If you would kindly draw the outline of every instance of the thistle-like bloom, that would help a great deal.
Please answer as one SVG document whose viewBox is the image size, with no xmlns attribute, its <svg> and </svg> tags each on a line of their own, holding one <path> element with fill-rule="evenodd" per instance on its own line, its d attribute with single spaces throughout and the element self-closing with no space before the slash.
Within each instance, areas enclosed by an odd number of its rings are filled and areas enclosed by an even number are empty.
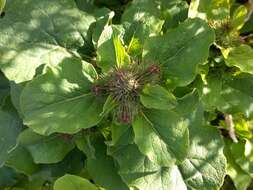
<svg viewBox="0 0 253 190">
<path fill-rule="evenodd" d="M 112 71 L 105 75 L 104 74 L 99 77 L 92 89 L 93 94 L 97 96 L 98 95 L 108 96 L 109 94 L 113 99 L 117 105 L 114 110 L 114 114 L 119 122 L 124 123 L 131 123 L 131 122 L 136 114 L 141 109 L 141 105 L 139 102 L 139 96 L 145 84 L 152 83 L 157 83 L 160 75 L 160 66 L 155 64 L 145 68 L 140 62 L 132 62 L 129 67 L 123 68 L 119 68 L 115 67 Z"/>
</svg>

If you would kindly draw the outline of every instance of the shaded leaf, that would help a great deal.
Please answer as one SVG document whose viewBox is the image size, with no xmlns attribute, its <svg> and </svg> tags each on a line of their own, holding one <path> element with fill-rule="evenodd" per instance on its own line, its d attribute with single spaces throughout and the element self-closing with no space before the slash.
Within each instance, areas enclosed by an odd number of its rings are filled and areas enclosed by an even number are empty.
<svg viewBox="0 0 253 190">
<path fill-rule="evenodd" d="M 16 172 L 25 174 L 26 175 L 31 175 L 37 172 L 40 168 L 40 166 L 35 164 L 31 155 L 25 148 L 21 146 L 17 146 L 14 150 L 11 151 L 6 162 L 6 166 L 8 166 L 14 169 Z"/>
<path fill-rule="evenodd" d="M 90 128 L 97 124 L 101 118 L 99 115 L 102 111 L 103 100 L 98 97 L 95 97 L 91 92 L 93 77 L 95 71 L 91 64 L 86 63 L 76 59 L 65 59 L 59 66 L 48 68 L 48 71 L 27 84 L 21 95 L 21 106 L 24 117 L 24 123 L 34 130 L 34 131 L 43 135 L 49 135 L 55 132 L 68 133 L 75 133 L 79 131 L 83 128 Z"/>
<path fill-rule="evenodd" d="M 252 155 L 253 151 L 253 146 L 252 148 L 253 143 L 249 140 L 243 140 L 238 143 L 231 144 L 230 148 L 232 156 L 233 156 L 235 163 L 236 163 L 241 167 L 243 171 L 247 173 L 247 174 L 252 176 L 253 174 L 253 159 Z"/>
<path fill-rule="evenodd" d="M 175 163 L 178 163 L 183 161 L 187 155 L 189 142 L 188 135 L 187 123 L 182 120 L 178 115 L 173 112 L 168 111 L 148 110 L 145 117 L 145 115 L 138 115 L 133 123 L 133 127 L 135 136 L 135 142 L 139 148 L 141 152 L 147 156 L 151 161 L 159 165 L 169 167 Z"/>
<path fill-rule="evenodd" d="M 121 22 L 124 23 L 128 22 L 131 23 L 142 23 L 146 25 L 147 37 L 153 35 L 158 35 L 161 30 L 164 22 L 161 18 L 161 15 L 160 6 L 159 2 L 151 0 L 140 0 L 136 1 L 132 1 L 129 6 L 125 11 L 123 15 L 122 16 Z"/>
<path fill-rule="evenodd" d="M 22 129 L 22 122 L 16 113 L 7 111 L 0 109 L 0 167 L 2 166 L 8 157 L 8 155 L 12 149 L 16 146 L 16 139 Z"/>
<path fill-rule="evenodd" d="M 253 50 L 250 46 L 246 45 L 242 45 L 237 47 L 236 47 L 232 49 L 229 53 L 227 58 L 225 61 L 227 65 L 231 67 L 234 66 L 239 68 L 242 72 L 246 72 L 247 73 L 253 74 Z"/>
<path fill-rule="evenodd" d="M 77 8 L 74 0 L 56 0 L 52 1 L 48 0 L 44 1 L 36 0 L 27 0 L 23 1 L 15 0 L 7 1 L 6 10 L 7 13 L 4 18 L 0 20 L 1 29 L 0 34 L 1 35 L 0 44 L 1 62 L 0 67 L 8 79 L 13 80 L 17 83 L 32 79 L 36 72 L 36 68 L 43 64 L 50 65 L 56 65 L 66 58 L 76 55 L 76 50 L 85 44 L 86 38 L 85 40 L 86 34 L 90 25 L 94 20 L 94 18 L 86 13 L 81 11 Z"/>
<path fill-rule="evenodd" d="M 182 23 L 176 28 L 166 33 L 165 35 L 157 37 L 153 37 L 147 40 L 144 46 L 144 51 L 143 55 L 145 60 L 149 61 L 158 62 L 162 65 L 162 70 L 167 83 L 173 86 L 184 86 L 192 82 L 196 75 L 197 65 L 201 64 L 205 62 L 208 56 L 209 48 L 214 41 L 214 33 L 210 27 L 203 21 L 199 19 L 189 19 Z"/>
<path fill-rule="evenodd" d="M 158 85 L 146 85 L 143 89 L 142 93 L 140 96 L 140 100 L 142 103 L 146 108 L 150 108 L 162 110 L 169 110 L 175 107 L 177 104 L 175 96 L 173 94 L 162 87 Z"/>
<path fill-rule="evenodd" d="M 87 169 L 89 173 L 92 177 L 96 183 L 107 189 L 114 190 L 122 189 L 123 190 L 128 190 L 128 188 L 123 182 L 121 178 L 118 174 L 117 172 L 118 172 L 116 167 L 112 158 L 106 154 L 106 146 L 103 141 L 103 138 L 99 135 L 92 135 L 90 139 L 90 147 L 93 149 L 90 152 L 85 146 L 83 151 L 86 153 L 87 159 Z M 79 139 L 80 142 L 83 139 Z M 89 154 L 91 152 L 94 154 Z"/>
<path fill-rule="evenodd" d="M 224 153 L 225 153 L 228 164 L 227 167 L 227 172 L 228 174 L 231 178 L 232 179 L 235 186 L 237 190 L 246 190 L 251 181 L 251 176 L 241 169 L 241 167 L 236 163 L 234 158 L 232 154 L 230 149 L 231 149 L 232 142 L 228 141 L 230 140 L 225 140 L 226 144 Z"/>
<path fill-rule="evenodd" d="M 35 163 L 47 164 L 52 163 L 56 163 L 60 161 L 74 148 L 74 144 L 69 140 L 64 138 L 64 136 L 59 134 L 53 135 L 47 137 L 39 135 L 35 133 L 30 129 L 27 129 L 20 134 L 18 140 L 19 138 L 19 143 L 26 147 L 29 152 L 31 155 Z"/>
</svg>

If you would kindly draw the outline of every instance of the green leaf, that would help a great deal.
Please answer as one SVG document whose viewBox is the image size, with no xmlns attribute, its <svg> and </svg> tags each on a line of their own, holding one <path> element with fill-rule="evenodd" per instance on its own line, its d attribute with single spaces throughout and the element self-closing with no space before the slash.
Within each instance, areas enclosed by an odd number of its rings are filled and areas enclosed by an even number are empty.
<svg viewBox="0 0 253 190">
<path fill-rule="evenodd" d="M 188 12 L 189 6 L 187 2 L 186 1 L 178 0 L 166 1 L 168 0 L 163 0 L 161 4 L 161 8 L 163 19 L 164 17 L 165 22 L 163 26 L 163 30 L 166 30 L 177 27 L 178 25 L 186 19 L 188 18 Z"/>
<path fill-rule="evenodd" d="M 224 112 L 231 113 L 242 113 L 248 118 L 252 116 L 253 114 L 252 106 L 251 106 L 253 99 L 253 94 L 251 90 L 253 85 L 252 75 L 245 74 L 241 74 L 236 77 L 226 79 L 223 83 L 222 90 L 220 93 L 222 97 L 222 99 L 220 99 L 220 105 L 218 109 Z"/>
<path fill-rule="evenodd" d="M 147 33 L 147 37 L 152 35 L 156 35 L 160 33 L 164 22 L 161 18 L 160 3 L 152 0 L 139 0 L 137 1 L 132 1 L 129 6 L 124 12 L 122 16 L 121 22 L 124 23 L 128 22 L 129 23 L 141 23 L 145 24 L 146 29 Z"/>
<path fill-rule="evenodd" d="M 98 190 L 98 188 L 87 180 L 88 179 L 80 178 L 82 177 L 67 174 L 60 178 L 56 180 L 55 184 L 54 185 L 54 190 Z"/>
<path fill-rule="evenodd" d="M 10 168 L 3 166 L 5 167 L 0 167 L 0 188 L 3 189 L 8 186 L 10 186 L 16 183 L 16 181 L 17 173 L 13 170 Z"/>
<path fill-rule="evenodd" d="M 93 13 L 94 11 L 94 9 L 95 11 L 97 7 L 95 7 L 94 2 L 89 0 L 75 0 L 76 3 L 78 8 L 81 10 L 82 10 L 89 13 Z"/>
<path fill-rule="evenodd" d="M 103 107 L 103 109 L 102 113 L 99 114 L 102 116 L 102 117 L 106 115 L 114 108 L 115 108 L 115 107 L 117 104 L 113 97 L 112 96 L 108 96 L 105 103 Z"/>
<path fill-rule="evenodd" d="M 193 90 L 193 91 L 180 98 L 178 98 L 178 104 L 175 109 L 175 112 L 181 115 L 186 115 L 192 112 L 192 110 L 196 105 L 197 103 L 198 105 L 199 99 L 199 95 L 196 89 Z"/>
<path fill-rule="evenodd" d="M 253 135 L 251 132 L 250 127 L 250 125 L 251 125 L 249 121 L 245 120 L 242 115 L 239 115 L 235 117 L 235 116 L 234 114 L 233 121 L 234 119 L 235 129 L 236 135 L 242 138 L 251 139 Z"/>
<path fill-rule="evenodd" d="M 35 133 L 30 129 L 28 129 L 24 131 L 19 135 L 19 143 L 26 147 L 27 149 L 30 153 L 35 163 L 40 164 L 45 164 L 56 163 L 60 161 L 74 148 L 74 144 L 69 140 L 64 138 L 64 136 L 59 134 L 53 135 L 47 137 L 39 135 Z"/>
<path fill-rule="evenodd" d="M 113 190 L 119 190 L 117 189 L 123 190 L 127 190 L 129 189 L 126 185 L 122 180 L 118 173 L 118 171 L 114 163 L 113 159 L 109 156 L 107 155 L 106 150 L 106 146 L 103 141 L 103 138 L 94 136 L 92 136 L 92 144 L 95 150 L 95 157 L 90 157 L 88 154 L 87 165 L 87 169 L 89 173 L 97 184 L 98 184 L 106 189 Z"/>
<path fill-rule="evenodd" d="M 237 190 L 246 190 L 250 183 L 252 179 L 251 180 L 251 176 L 241 169 L 241 167 L 236 163 L 234 158 L 231 152 L 231 145 L 234 145 L 228 140 L 225 141 L 226 144 L 224 153 L 225 153 L 228 165 L 227 166 L 227 173 L 231 178 L 232 179 L 235 186 Z"/>
<path fill-rule="evenodd" d="M 6 3 L 6 0 L 0 0 L 0 13 L 1 15 L 3 11 Z"/>
<path fill-rule="evenodd" d="M 238 143 L 231 144 L 230 149 L 232 154 L 235 161 L 242 169 L 244 171 L 249 175 L 253 176 L 253 155 L 252 157 L 253 149 L 253 143 L 249 140 L 245 140 L 247 139 L 243 140 Z"/>
<path fill-rule="evenodd" d="M 213 110 L 217 108 L 221 112 L 234 114 L 237 113 L 243 113 L 246 118 L 253 116 L 253 111 L 251 107 L 251 104 L 253 100 L 253 95 L 251 90 L 253 85 L 252 82 L 252 75 L 246 74 L 241 74 L 233 77 L 229 76 L 221 75 L 222 74 L 216 71 L 210 73 L 206 78 L 206 84 L 201 84 L 199 91 L 202 95 L 201 99 L 207 110 Z"/>
<path fill-rule="evenodd" d="M 153 37 L 147 40 L 144 46 L 144 51 L 143 55 L 145 60 L 148 61 L 159 62 L 162 66 L 163 73 L 167 83 L 173 86 L 184 86 L 188 84 L 193 81 L 196 75 L 197 66 L 205 62 L 208 56 L 209 48 L 214 41 L 214 32 L 203 20 L 199 19 L 189 19 L 182 23 L 176 28 L 167 32 L 165 35 L 157 37 Z"/>
<path fill-rule="evenodd" d="M 175 163 L 180 163 L 187 157 L 189 139 L 188 132 L 187 123 L 182 120 L 178 115 L 172 112 L 168 111 L 148 110 L 146 116 L 144 114 L 137 116 L 134 122 L 133 126 L 135 137 L 135 142 L 139 148 L 141 152 L 147 156 L 151 161 L 159 165 L 169 167 Z"/>
<path fill-rule="evenodd" d="M 245 22 L 245 18 L 246 18 L 248 12 L 247 8 L 243 5 L 239 6 L 234 12 L 232 18 L 232 27 L 238 30 L 240 30 L 243 26 Z"/>
<path fill-rule="evenodd" d="M 84 171 L 85 164 L 84 160 L 86 159 L 85 156 L 82 152 L 75 148 L 65 156 L 65 157 L 62 161 L 55 164 L 46 165 L 46 169 L 47 169 L 50 171 L 50 175 L 54 177 L 57 177 L 65 175 L 66 173 L 69 174 L 79 174 L 83 171 Z M 50 167 L 47 168 L 47 165 L 48 166 Z M 84 175 L 83 177 L 85 177 Z"/>
<path fill-rule="evenodd" d="M 10 81 L 10 90 L 11 100 L 13 104 L 13 105 L 16 109 L 18 112 L 20 117 L 23 117 L 20 105 L 20 97 L 23 90 L 25 86 L 26 82 L 21 83 L 17 84 L 13 81 Z"/>
<path fill-rule="evenodd" d="M 16 145 L 16 139 L 19 133 L 21 132 L 22 128 L 22 122 L 16 113 L 7 111 L 0 109 L 0 167 L 2 166 L 8 157 L 8 156 L 10 152 Z"/>
<path fill-rule="evenodd" d="M 43 135 L 49 135 L 55 132 L 66 133 L 73 134 L 83 129 L 92 127 L 98 123 L 101 118 L 99 115 L 102 111 L 103 101 L 100 97 L 97 97 L 91 93 L 93 77 L 95 71 L 92 65 L 81 61 L 77 59 L 65 59 L 59 66 L 48 68 L 46 73 L 36 78 L 27 84 L 22 93 L 20 99 L 22 111 L 24 115 L 24 123 L 34 130 L 36 132 Z"/>
<path fill-rule="evenodd" d="M 226 159 L 223 153 L 224 144 L 218 129 L 212 126 L 208 126 L 204 120 L 204 113 L 203 109 L 196 98 L 196 103 L 194 107 L 192 107 L 192 111 L 188 113 L 185 117 L 188 118 L 189 125 L 190 143 L 189 149 L 187 157 L 183 163 L 179 165 L 180 171 L 188 188 L 192 190 L 196 189 L 207 190 L 219 189 L 223 183 L 224 178 L 226 173 Z"/>
<path fill-rule="evenodd" d="M 151 30 L 149 26 L 144 23 L 140 21 L 135 21 L 133 22 L 128 23 L 124 23 L 125 33 L 124 37 L 124 41 L 127 46 L 127 53 L 132 57 L 141 59 L 142 55 L 143 48 L 145 40 L 151 36 L 154 31 Z"/>
<path fill-rule="evenodd" d="M 116 123 L 112 123 L 111 127 L 111 131 L 112 141 L 111 140 L 110 145 L 116 146 L 117 145 L 126 145 L 130 143 L 133 143 L 133 131 L 131 126 L 129 125 Z"/>
<path fill-rule="evenodd" d="M 214 72 L 210 72 L 206 77 L 204 83 L 200 77 L 198 79 L 199 84 L 197 84 L 198 86 L 199 94 L 201 94 L 201 102 L 202 102 L 205 109 L 209 111 L 213 111 L 219 107 L 223 104 L 222 101 L 224 101 L 221 95 L 222 87 L 222 79 L 223 81 L 221 74 L 218 72 L 212 71 Z"/>
<path fill-rule="evenodd" d="M 192 0 L 189 9 L 188 16 L 191 18 L 199 17 L 200 18 L 214 20 L 220 20 L 229 18 L 230 14 L 230 2 L 227 0 L 200 0 L 202 1 L 196 0 Z"/>
<path fill-rule="evenodd" d="M 115 49 L 116 56 L 117 62 L 117 67 L 119 68 L 126 67 L 130 62 L 130 58 L 127 53 L 124 46 L 123 46 L 121 41 L 119 37 L 117 36 L 116 35 L 113 39 L 113 41 Z"/>
<path fill-rule="evenodd" d="M 203 111 L 194 106 L 191 113 L 189 113 L 187 117 L 189 121 L 190 137 L 190 150 L 185 161 L 177 166 L 172 164 L 170 167 L 162 167 L 149 160 L 148 157 L 141 154 L 137 146 L 133 144 L 123 146 L 111 147 L 108 154 L 112 155 L 119 165 L 119 173 L 127 184 L 132 188 L 147 190 L 151 189 L 154 190 L 168 190 L 166 189 L 175 190 L 184 190 L 188 189 L 195 190 L 195 189 L 208 190 L 218 189 L 222 185 L 226 170 L 226 160 L 223 154 L 223 142 L 217 130 L 213 127 L 203 125 L 203 115 Z"/>
<path fill-rule="evenodd" d="M 87 157 L 91 158 L 95 158 L 95 149 L 92 143 L 92 135 L 90 134 L 85 134 L 87 135 L 81 134 L 77 134 L 75 137 L 75 142 L 79 150 L 81 150 Z"/>
<path fill-rule="evenodd" d="M 248 73 L 253 74 L 253 50 L 250 46 L 246 45 L 242 44 L 244 45 L 241 45 L 232 49 L 229 53 L 227 58 L 225 61 L 227 65 L 231 67 L 233 66 L 237 67 L 243 72 L 244 72 Z"/>
<path fill-rule="evenodd" d="M 140 152 L 137 146 L 133 144 L 130 144 L 125 146 L 113 147 L 110 149 L 110 153 L 118 163 L 120 168 L 119 173 L 131 189 L 151 190 L 179 190 L 177 189 L 183 190 L 187 190 L 186 186 L 179 171 L 177 166 L 173 165 L 169 168 L 159 166 L 152 162 L 145 156 Z"/>
<path fill-rule="evenodd" d="M 97 62 L 98 66 L 102 68 L 104 72 L 106 72 L 110 70 L 114 67 L 116 66 L 121 67 L 128 65 L 130 62 L 130 58 L 126 51 L 124 46 L 123 46 L 121 38 L 121 34 L 123 33 L 123 29 L 119 27 L 114 26 L 110 26 L 106 25 L 98 41 L 97 56 Z"/>
<path fill-rule="evenodd" d="M 252 13 L 249 19 L 244 25 L 242 29 L 240 31 L 243 33 L 248 33 L 252 31 L 253 29 L 253 15 Z"/>
<path fill-rule="evenodd" d="M 99 39 L 104 30 L 104 29 L 108 27 L 112 21 L 112 19 L 114 16 L 115 15 L 114 12 L 113 12 L 108 9 L 99 9 L 101 10 L 97 10 L 96 13 L 97 16 L 94 28 L 92 35 L 92 41 L 95 47 L 97 47 Z"/>
<path fill-rule="evenodd" d="M 16 148 L 11 151 L 5 164 L 7 166 L 13 168 L 16 172 L 25 174 L 26 175 L 31 175 L 37 173 L 40 168 L 40 166 L 35 164 L 31 155 L 27 150 L 27 149 L 21 146 L 17 146 Z M 44 153 L 45 155 L 45 152 Z"/>
<path fill-rule="evenodd" d="M 93 17 L 78 9 L 74 0 L 56 0 L 52 1 L 48 0 L 43 1 L 37 0 L 26 0 L 22 2 L 18 0 L 8 0 L 6 6 L 6 12 L 8 12 L 3 19 L 0 20 L 1 29 L 0 33 L 1 37 L 0 42 L 0 46 L 1 62 L 0 67 L 8 79 L 13 80 L 17 83 L 29 80 L 33 78 L 38 67 L 43 64 L 50 65 L 56 65 L 66 58 L 74 55 L 78 56 L 76 50 L 85 44 L 87 32 L 90 24 L 95 21 Z"/>
<path fill-rule="evenodd" d="M 0 72 L 0 108 L 4 102 L 5 98 L 9 95 L 10 91 L 9 93 L 10 89 L 9 82 L 3 74 L 4 73 Z"/>
<path fill-rule="evenodd" d="M 140 100 L 143 105 L 147 108 L 152 108 L 162 110 L 169 110 L 173 108 L 177 105 L 177 102 L 175 97 L 173 94 L 162 87 L 158 85 L 146 85 L 143 89 L 142 93 L 140 96 Z"/>
</svg>

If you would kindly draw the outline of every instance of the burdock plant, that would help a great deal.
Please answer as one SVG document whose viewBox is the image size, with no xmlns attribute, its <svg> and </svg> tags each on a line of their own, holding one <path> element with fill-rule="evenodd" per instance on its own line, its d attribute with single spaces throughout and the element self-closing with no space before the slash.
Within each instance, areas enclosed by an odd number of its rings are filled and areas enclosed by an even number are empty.
<svg viewBox="0 0 253 190">
<path fill-rule="evenodd" d="M 75 142 L 78 148 L 84 152 L 87 158 L 89 175 L 94 176 L 95 182 L 111 190 L 118 189 L 124 190 L 130 187 L 134 189 L 161 189 L 160 184 L 165 189 L 172 189 L 173 183 L 165 180 L 176 177 L 181 190 L 186 190 L 189 182 L 192 189 L 203 189 L 207 186 L 212 187 L 206 189 L 216 189 L 222 184 L 225 167 L 225 159 L 222 153 L 222 143 L 218 132 L 202 120 L 204 113 L 196 90 L 184 87 L 192 84 L 198 74 L 198 67 L 207 60 L 210 46 L 214 43 L 214 32 L 205 21 L 198 19 L 188 19 L 175 28 L 163 33 L 161 28 L 153 28 L 140 22 L 132 25 L 116 26 L 101 20 L 93 26 L 92 42 L 95 50 L 96 59 L 89 63 L 87 57 L 79 53 L 88 47 L 84 46 L 78 51 L 66 57 L 58 64 L 47 64 L 41 73 L 27 83 L 20 97 L 20 105 L 25 124 L 36 133 L 46 136 L 62 133 L 74 136 L 69 142 Z M 157 187 L 152 187 L 152 182 L 158 178 L 162 178 Z M 210 142 L 210 137 L 217 140 L 211 144 L 212 151 L 206 150 Z M 112 187 L 110 176 L 117 185 Z M 111 19 L 106 16 L 100 19 Z M 206 166 L 205 162 L 211 163 Z M 101 174 L 106 171 L 106 175 Z M 86 61 L 82 60 L 84 56 Z"/>
<path fill-rule="evenodd" d="M 57 190 L 219 190 L 226 179 L 234 181 L 230 189 L 246 190 L 253 177 L 253 143 L 252 139 L 253 99 L 253 51 L 251 46 L 247 45 L 252 29 L 251 10 L 238 1 L 218 0 L 130 0 L 126 5 L 124 0 L 7 0 L 4 8 L 5 0 L 0 0 L 0 189 L 7 190 L 11 189 L 30 190 L 40 189 Z"/>
<path fill-rule="evenodd" d="M 160 16 L 169 16 L 175 9 L 155 5 L 159 1 L 132 1 L 132 3 L 145 3 L 152 13 L 157 7 L 157 11 L 166 10 L 167 14 L 151 14 L 146 15 L 146 11 L 139 12 L 139 7 L 135 16 L 128 8 L 121 19 L 129 17 L 130 21 L 124 20 L 121 25 L 112 25 L 113 13 L 107 10 L 96 10 L 96 17 L 77 8 L 75 0 L 42 0 L 26 0 L 26 4 L 17 0 L 13 0 L 7 5 L 5 17 L 1 19 L 0 42 L 1 68 L 8 79 L 13 81 L 11 88 L 12 99 L 6 99 L 6 104 L 12 101 L 15 105 L 26 129 L 18 137 L 18 149 L 12 154 L 23 154 L 26 149 L 29 153 L 17 157 L 23 158 L 31 156 L 30 160 L 41 165 L 26 173 L 36 176 L 37 169 L 41 173 L 50 173 L 49 181 L 55 181 L 53 174 L 58 172 L 48 172 L 50 166 L 44 165 L 60 162 L 69 154 L 74 156 L 68 157 L 72 164 L 77 164 L 71 159 L 79 159 L 81 163 L 78 171 L 69 172 L 82 176 L 89 176 L 95 184 L 109 190 L 159 190 L 192 189 L 211 190 L 220 188 L 224 178 L 226 161 L 223 154 L 223 145 L 218 129 L 210 126 L 204 119 L 204 108 L 201 101 L 201 82 L 198 77 L 200 69 L 208 60 L 210 46 L 215 42 L 215 32 L 203 19 L 183 19 L 171 25 L 169 20 L 164 26 L 164 21 Z M 80 177 L 67 175 L 56 182 L 56 190 L 65 179 L 86 181 Z M 12 159 L 7 162 L 9 166 L 23 172 L 23 168 Z M 7 120 L 12 130 L 12 123 L 6 115 L 0 122 Z M 64 160 L 64 165 L 69 168 L 68 160 Z M 178 6 L 189 7 L 184 3 L 179 3 Z M 132 15 L 135 21 L 131 21 Z"/>
</svg>

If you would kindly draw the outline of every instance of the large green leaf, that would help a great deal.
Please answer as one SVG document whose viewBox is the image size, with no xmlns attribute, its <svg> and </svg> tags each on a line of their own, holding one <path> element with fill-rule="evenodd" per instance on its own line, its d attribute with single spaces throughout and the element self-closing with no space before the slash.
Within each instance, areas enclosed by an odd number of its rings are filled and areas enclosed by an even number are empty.
<svg viewBox="0 0 253 190">
<path fill-rule="evenodd" d="M 214 41 L 214 32 L 203 20 L 199 19 L 189 19 L 182 23 L 176 28 L 167 32 L 165 35 L 157 37 L 153 37 L 147 40 L 144 46 L 144 54 L 143 52 L 144 59 L 148 61 L 159 62 L 162 66 L 164 77 L 167 81 L 168 84 L 179 86 L 183 86 L 188 84 L 193 81 L 196 75 L 197 65 L 201 64 L 205 62 L 208 56 L 209 48 Z"/>
<path fill-rule="evenodd" d="M 139 115 L 134 122 L 133 126 L 135 137 L 135 142 L 138 146 L 141 152 L 146 155 L 150 160 L 159 165 L 168 167 L 172 165 L 177 162 L 178 163 L 183 161 L 187 155 L 189 142 L 189 135 L 187 125 L 187 123 L 175 113 L 170 111 L 148 110 L 145 114 Z"/>
<path fill-rule="evenodd" d="M 163 110 L 169 110 L 175 107 L 177 103 L 176 100 L 175 96 L 173 94 L 162 87 L 158 85 L 146 85 L 143 90 L 141 95 L 140 96 L 140 100 L 145 107 L 150 108 L 158 109 Z"/>
<path fill-rule="evenodd" d="M 231 67 L 234 66 L 239 68 L 242 72 L 246 72 L 247 73 L 253 74 L 253 50 L 250 46 L 246 45 L 242 45 L 237 47 L 236 47 L 232 49 L 229 53 L 227 58 L 225 61 L 227 65 Z"/>
<path fill-rule="evenodd" d="M 109 148 L 109 152 L 117 162 L 119 165 L 119 173 L 127 184 L 134 189 L 134 188 L 144 190 L 179 190 L 211 190 L 218 189 L 222 185 L 226 170 L 226 160 L 223 154 L 223 143 L 217 129 L 213 127 L 207 126 L 203 123 L 203 112 L 201 108 L 198 104 L 198 100 L 195 96 L 195 93 L 191 93 L 181 99 L 180 108 L 176 109 L 179 114 L 181 109 L 189 123 L 190 139 L 190 148 L 186 159 L 180 165 L 172 165 L 169 167 L 162 167 L 149 160 L 148 157 L 142 154 L 136 145 L 132 144 L 122 146 L 118 146 Z M 191 100 L 196 103 L 184 114 L 184 105 L 188 104 L 187 100 Z"/>
<path fill-rule="evenodd" d="M 189 127 L 190 137 L 190 149 L 187 158 L 183 163 L 179 165 L 179 168 L 186 184 L 189 190 L 208 190 L 219 189 L 223 182 L 226 172 L 226 159 L 223 153 L 223 142 L 217 128 L 210 126 L 205 125 L 203 122 L 204 115 L 202 109 L 198 107 L 190 113 L 188 117 L 190 123 Z"/>
<path fill-rule="evenodd" d="M 141 153 L 136 145 L 133 144 L 110 149 L 110 152 L 117 161 L 120 167 L 119 173 L 127 184 L 128 184 L 130 188 L 134 189 L 143 190 L 151 190 L 149 189 L 156 190 L 187 190 L 177 166 L 173 165 L 169 168 L 161 167 L 157 165 L 152 162 L 145 156 Z"/>
<path fill-rule="evenodd" d="M 22 173 L 26 175 L 31 175 L 37 172 L 40 168 L 40 166 L 35 164 L 31 155 L 27 150 L 27 149 L 22 146 L 18 146 L 13 150 L 11 151 L 5 164 L 7 166 L 12 168 L 17 172 Z"/>
<path fill-rule="evenodd" d="M 7 158 L 9 153 L 10 153 L 11 149 L 15 147 L 16 143 L 16 139 L 18 135 L 21 131 L 22 127 L 22 122 L 16 113 L 15 113 L 0 109 L 0 167 L 2 166 Z"/>
<path fill-rule="evenodd" d="M 86 33 L 91 23 L 94 22 L 94 18 L 81 11 L 77 8 L 74 0 L 46 0 L 42 1 L 38 0 L 26 0 L 22 1 L 16 0 L 8 0 L 6 7 L 6 14 L 4 18 L 0 20 L 1 30 L 0 46 L 1 62 L 0 67 L 7 77 L 9 79 L 18 82 L 26 81 L 32 79 L 36 71 L 37 67 L 43 64 L 51 64 L 55 65 L 61 62 L 64 58 L 69 57 L 76 53 L 77 49 L 86 43 Z"/>
<path fill-rule="evenodd" d="M 62 160 L 67 154 L 69 152 L 74 148 L 74 144 L 69 140 L 62 135 L 60 134 L 52 135 L 47 137 L 39 135 L 35 133 L 30 129 L 27 129 L 20 134 L 18 140 L 19 138 L 19 143 L 26 147 L 29 152 L 31 155 L 35 163 L 40 164 L 45 164 L 56 163 Z"/>
<path fill-rule="evenodd" d="M 76 59 L 65 59 L 59 66 L 48 68 L 46 74 L 40 76 L 31 81 L 24 89 L 21 95 L 21 106 L 24 116 L 24 123 L 35 131 L 43 135 L 48 135 L 55 132 L 68 133 L 75 133 L 84 128 L 89 128 L 97 124 L 101 118 L 99 115 L 102 111 L 103 101 L 91 93 L 92 83 L 97 76 L 95 71 L 91 64 L 86 63 Z"/>
<path fill-rule="evenodd" d="M 91 135 L 89 139 L 90 139 L 89 146 L 86 145 L 88 145 L 87 141 L 87 137 L 80 138 L 77 143 L 81 149 L 86 155 L 88 157 L 87 160 L 87 169 L 89 173 L 96 183 L 107 189 L 112 190 L 128 190 L 128 187 L 124 183 L 121 178 L 118 174 L 117 168 L 115 167 L 114 162 L 112 158 L 106 154 L 106 146 L 103 141 L 103 137 L 102 139 L 101 136 L 97 135 Z"/>
<path fill-rule="evenodd" d="M 192 0 L 189 9 L 188 16 L 191 18 L 198 17 L 206 19 L 216 20 L 220 20 L 229 18 L 230 14 L 230 1 L 228 0 Z"/>
<path fill-rule="evenodd" d="M 67 175 L 64 176 L 56 180 L 56 181 L 54 185 L 54 190 L 98 190 L 98 188 L 87 180 L 88 179 L 80 178 L 82 177 L 67 174 Z"/>
</svg>

